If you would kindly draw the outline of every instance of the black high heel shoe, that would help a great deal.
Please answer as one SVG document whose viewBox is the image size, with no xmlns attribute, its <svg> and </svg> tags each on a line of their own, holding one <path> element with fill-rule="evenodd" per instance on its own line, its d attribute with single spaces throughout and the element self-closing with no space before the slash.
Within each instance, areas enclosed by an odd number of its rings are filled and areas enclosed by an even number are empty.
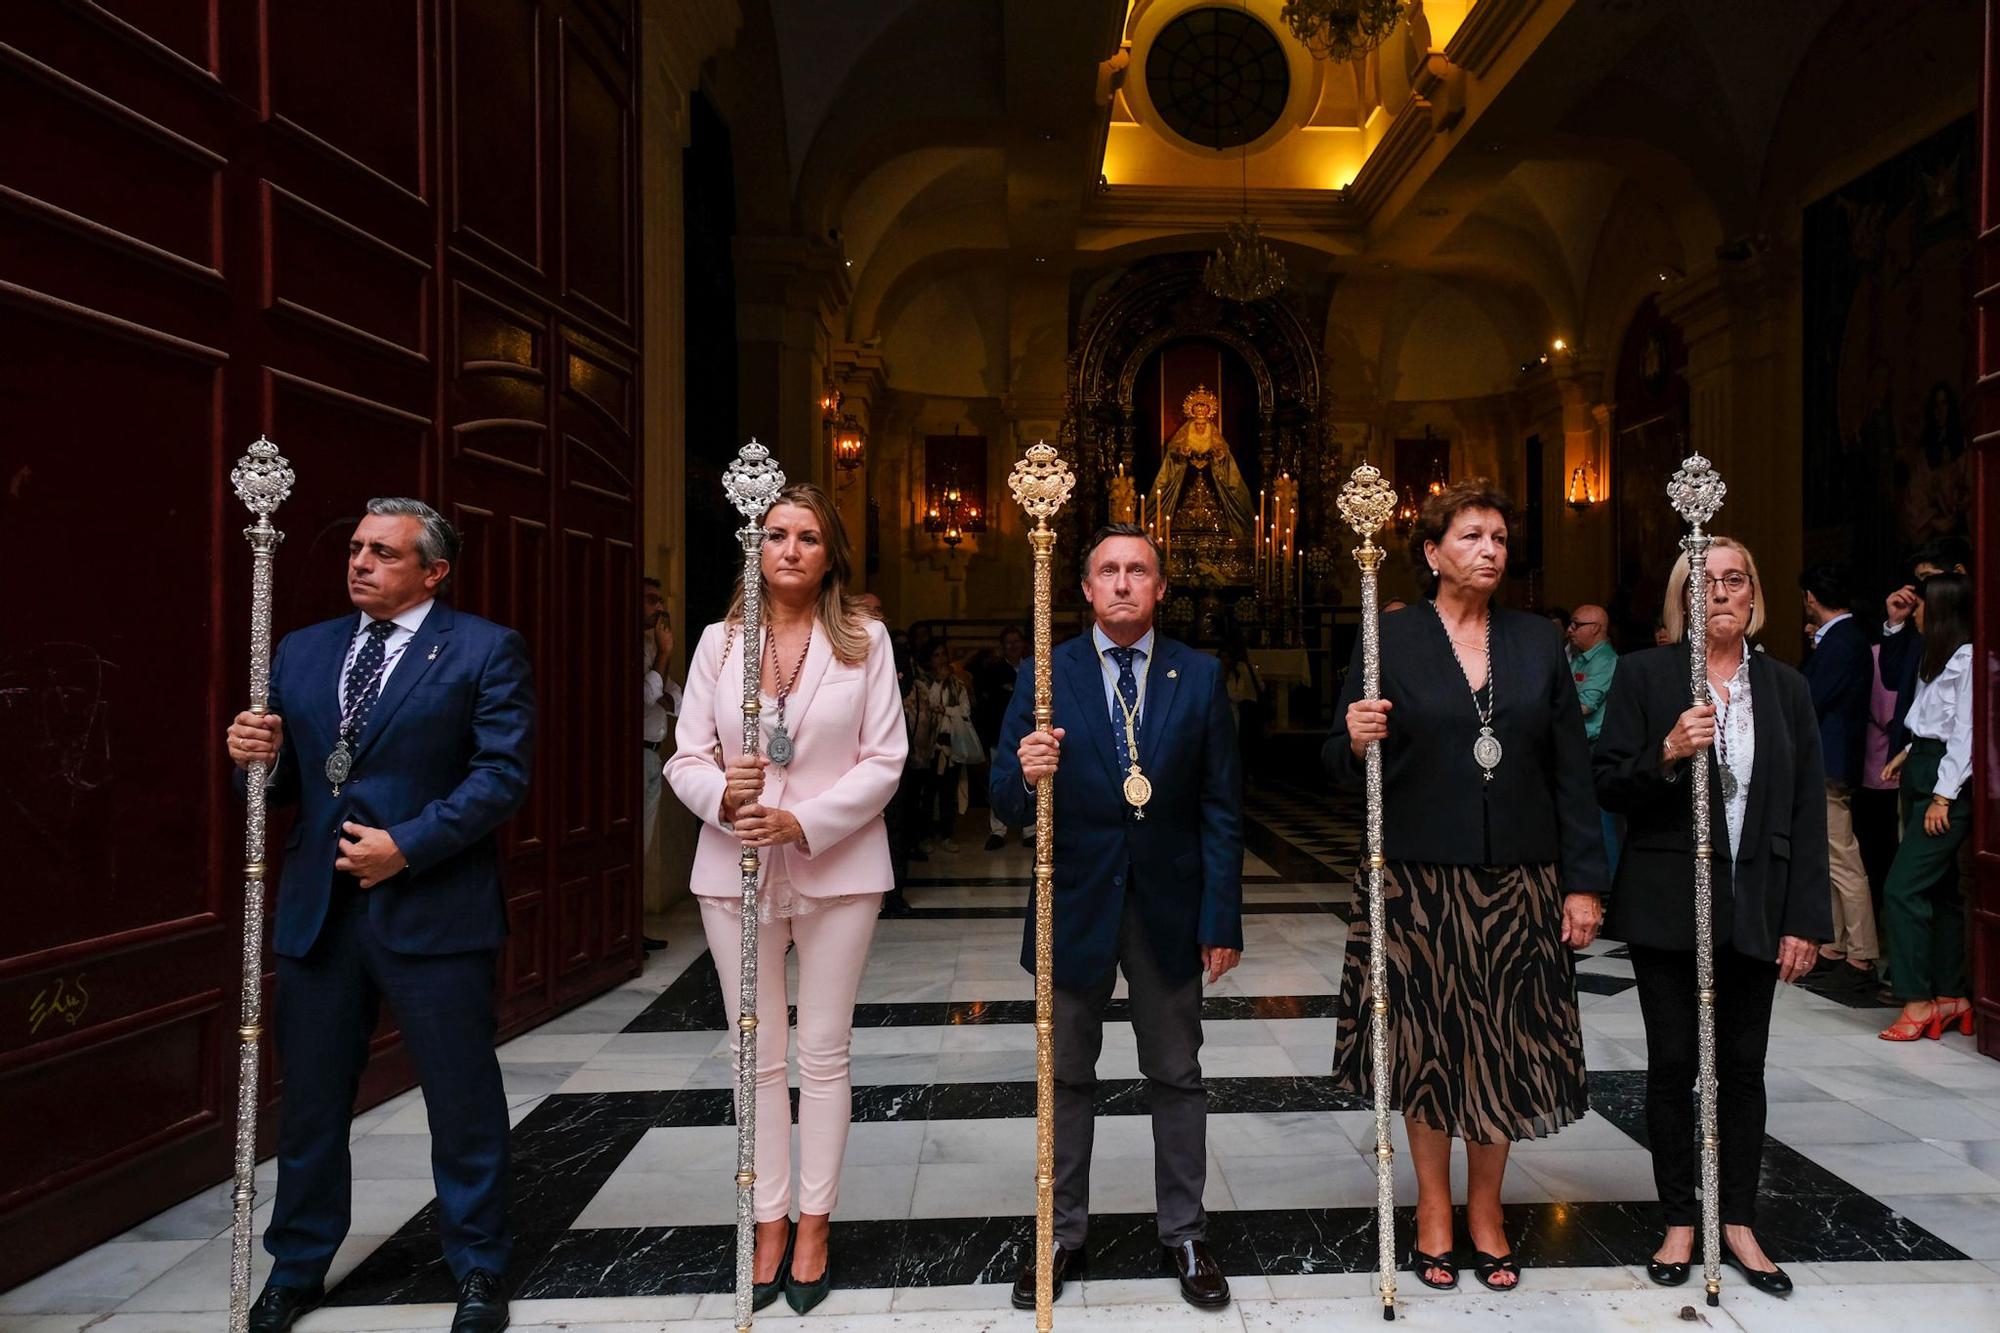
<svg viewBox="0 0 2000 1333">
<path fill-rule="evenodd" d="M 793 1246 L 796 1236 L 796 1224 L 790 1228 L 776 1277 L 768 1282 L 753 1282 L 752 1311 L 760 1311 L 771 1305 L 785 1290 L 791 1262 Z"/>
<path fill-rule="evenodd" d="M 1723 1263 L 1737 1270 L 1753 1288 L 1766 1294 L 1781 1298 L 1789 1296 L 1793 1290 L 1792 1280 L 1782 1269 L 1775 1266 L 1770 1270 L 1749 1270 L 1725 1242 L 1721 1246 L 1721 1258 Z"/>
<path fill-rule="evenodd" d="M 784 1292 L 787 1303 L 799 1316 L 809 1312 L 826 1298 L 831 1288 L 831 1259 L 830 1244 L 825 1267 L 819 1278 L 809 1282 L 799 1280 L 792 1274 L 791 1258 L 788 1253 L 784 1271 Z"/>
</svg>

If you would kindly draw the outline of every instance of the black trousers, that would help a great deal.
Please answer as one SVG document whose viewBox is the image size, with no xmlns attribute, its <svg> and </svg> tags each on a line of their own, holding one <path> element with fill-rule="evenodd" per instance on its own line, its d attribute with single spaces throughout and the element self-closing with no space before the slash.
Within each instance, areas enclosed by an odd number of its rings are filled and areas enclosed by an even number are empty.
<svg viewBox="0 0 2000 1333">
<path fill-rule="evenodd" d="M 1694 952 L 1630 947 L 1648 1045 L 1647 1122 L 1657 1188 L 1667 1226 L 1699 1226 L 1699 1125 L 1695 1089 L 1698 1067 L 1697 988 Z M 1766 1121 L 1765 1063 L 1778 970 L 1775 961 L 1759 961 L 1720 944 L 1715 949 L 1717 1110 L 1721 1222 L 1753 1227 Z"/>
<path fill-rule="evenodd" d="M 1154 1139 L 1157 1227 L 1162 1245 L 1173 1246 L 1190 1239 L 1205 1239 L 1206 1218 L 1202 1203 L 1206 1177 L 1206 1093 L 1200 1069 L 1202 973 L 1175 982 L 1159 970 L 1139 912 L 1138 894 L 1128 891 L 1121 920 L 1118 967 L 1087 989 L 1054 989 L 1055 1160 L 1053 1193 L 1055 1241 L 1066 1249 L 1081 1248 L 1086 1238 L 1098 1060 L 1101 1049 L 1104 1016 L 1120 969 L 1126 976 L 1140 1071 L 1145 1078 Z"/>
</svg>

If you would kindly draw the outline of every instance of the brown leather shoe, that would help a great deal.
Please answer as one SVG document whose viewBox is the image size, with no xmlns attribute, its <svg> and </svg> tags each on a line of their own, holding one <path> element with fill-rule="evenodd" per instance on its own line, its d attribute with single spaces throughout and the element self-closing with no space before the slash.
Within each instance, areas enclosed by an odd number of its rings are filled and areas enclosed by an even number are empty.
<svg viewBox="0 0 2000 1333">
<path fill-rule="evenodd" d="M 1167 1265 L 1178 1275 L 1181 1294 L 1190 1305 L 1206 1310 L 1221 1309 L 1230 1303 L 1230 1293 L 1226 1279 L 1204 1240 L 1187 1240 L 1163 1250 Z"/>
<path fill-rule="evenodd" d="M 1081 1278 L 1086 1262 L 1086 1251 L 1081 1247 L 1072 1250 L 1056 1244 L 1053 1251 L 1052 1274 L 1052 1301 L 1061 1298 L 1067 1279 Z M 1016 1309 L 1033 1310 L 1036 1306 L 1036 1272 L 1032 1255 L 1013 1287 L 1011 1302 Z"/>
</svg>

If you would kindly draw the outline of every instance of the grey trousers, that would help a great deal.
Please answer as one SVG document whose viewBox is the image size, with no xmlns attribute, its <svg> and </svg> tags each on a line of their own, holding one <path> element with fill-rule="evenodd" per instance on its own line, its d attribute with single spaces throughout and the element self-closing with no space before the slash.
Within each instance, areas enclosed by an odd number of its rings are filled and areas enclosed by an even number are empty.
<svg viewBox="0 0 2000 1333">
<path fill-rule="evenodd" d="M 1206 1094 L 1200 1068 L 1202 975 L 1198 972 L 1179 983 L 1162 977 L 1139 917 L 1134 894 L 1127 893 L 1120 931 L 1118 968 L 1127 977 L 1139 1068 L 1146 1079 L 1154 1142 L 1158 1234 L 1164 1246 L 1205 1237 L 1206 1217 L 1202 1204 L 1206 1175 Z M 1054 989 L 1055 1111 L 1054 1230 L 1056 1243 L 1068 1249 L 1081 1248 L 1087 1235 L 1097 1061 L 1101 1050 L 1104 1015 L 1115 987 L 1116 970 L 1086 989 Z"/>
</svg>

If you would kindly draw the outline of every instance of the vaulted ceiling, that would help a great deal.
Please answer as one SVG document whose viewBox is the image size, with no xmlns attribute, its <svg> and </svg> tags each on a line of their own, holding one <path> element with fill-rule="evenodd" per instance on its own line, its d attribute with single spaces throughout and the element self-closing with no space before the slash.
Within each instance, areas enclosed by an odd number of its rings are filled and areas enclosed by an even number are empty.
<svg viewBox="0 0 2000 1333">
<path fill-rule="evenodd" d="M 768 96 L 783 124 L 763 141 L 783 154 L 761 178 L 786 182 L 783 208 L 804 235 L 838 241 L 853 281 L 850 336 L 867 339 L 937 274 L 976 268 L 1035 275 L 1093 270 L 1160 249 L 1212 247 L 1223 223 L 1247 206 L 1299 267 L 1378 280 L 1405 275 L 1470 289 L 1525 328 L 1611 338 L 1589 295 L 1615 269 L 1686 271 L 1733 238 L 1768 230 L 1773 202 L 1791 199 L 1829 154 L 1812 129 L 1829 118 L 1860 134 L 1900 113 L 1891 100 L 1965 80 L 1964 30 L 1977 31 L 1977 0 L 1418 0 L 1409 23 L 1367 61 L 1338 67 L 1311 60 L 1284 29 L 1275 0 L 748 0 L 771 44 Z M 1254 74 L 1264 103 L 1246 146 L 1205 147 L 1174 131 L 1167 82 L 1145 80 L 1154 42 L 1173 30 L 1185 44 L 1190 11 L 1219 8 L 1275 34 L 1285 68 L 1276 90 L 1269 52 L 1234 43 L 1262 65 L 1222 69 L 1233 97 Z"/>
</svg>

